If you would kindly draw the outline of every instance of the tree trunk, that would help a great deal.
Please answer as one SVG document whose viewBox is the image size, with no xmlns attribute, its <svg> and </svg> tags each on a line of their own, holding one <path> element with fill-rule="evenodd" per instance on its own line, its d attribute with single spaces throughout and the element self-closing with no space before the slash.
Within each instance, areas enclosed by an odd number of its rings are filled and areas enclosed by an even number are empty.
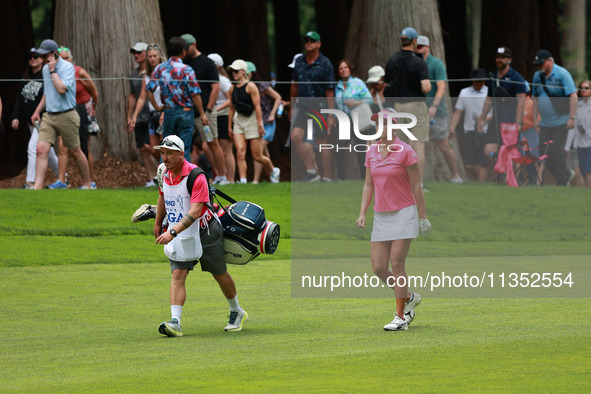
<svg viewBox="0 0 591 394">
<path fill-rule="evenodd" d="M 445 51 L 437 1 L 433 0 L 405 0 L 399 1 L 377 0 L 373 1 L 355 0 L 352 5 L 345 53 L 345 57 L 351 61 L 354 72 L 363 79 L 367 79 L 367 70 L 374 65 L 385 65 L 389 57 L 400 50 L 399 34 L 406 26 L 413 26 L 419 34 L 429 37 L 432 55 L 440 59 L 445 63 Z M 449 171 L 441 153 L 436 147 L 435 142 L 429 142 L 426 147 L 426 164 L 423 178 L 427 181 L 436 180 L 448 180 L 450 176 Z M 450 140 L 451 146 L 456 154 L 458 171 L 462 177 L 466 178 L 456 140 Z M 446 99 L 450 115 L 452 108 Z"/>
<path fill-rule="evenodd" d="M 482 1 L 482 13 L 480 59 L 480 67 L 490 70 L 495 68 L 496 49 L 500 46 L 508 46 L 512 52 L 512 67 L 516 70 L 527 80 L 531 80 L 536 69 L 533 64 L 533 60 L 537 51 L 542 48 L 549 50 L 559 65 L 561 62 L 560 55 L 558 27 L 558 0 L 522 0 L 518 1 L 510 0 Z"/>
<path fill-rule="evenodd" d="M 585 73 L 586 33 L 586 23 L 585 12 L 586 14 L 585 0 L 569 0 L 564 3 L 563 16 L 566 23 L 562 35 L 562 40 L 561 53 L 563 60 L 563 66 L 570 71 L 575 81 L 582 79 Z"/>
<path fill-rule="evenodd" d="M 348 24 L 352 2 L 352 0 L 314 0 L 314 4 L 317 27 L 317 31 L 320 35 L 322 40 L 321 52 L 331 60 L 336 67 L 336 62 L 344 58 L 346 41 L 343 39 L 347 37 Z"/>
<path fill-rule="evenodd" d="M 12 0 L 4 1 L 0 7 L 0 37 L 2 37 L 2 49 L 7 56 L 4 61 L 0 62 L 0 79 L 18 79 L 22 75 L 28 60 L 29 50 L 34 44 L 31 14 L 29 3 L 25 1 Z M 2 100 L 2 109 L 0 130 L 5 130 L 5 133 L 0 132 L 0 179 L 18 174 L 26 164 L 27 160 L 26 152 L 29 133 L 26 122 L 21 121 L 18 133 L 11 129 L 11 117 L 15 98 L 21 85 L 19 81 L 12 82 L 0 82 L 0 96 Z"/>
<path fill-rule="evenodd" d="M 303 43 L 303 37 L 300 37 L 299 26 L 299 13 L 297 0 L 273 0 L 275 36 L 275 48 L 277 71 L 277 81 L 292 81 L 292 69 L 288 67 L 294 56 L 302 51 Z M 290 85 L 286 84 L 280 84 L 276 89 L 284 99 L 288 99 Z"/>
<path fill-rule="evenodd" d="M 101 127 L 98 138 L 91 139 L 93 155 L 100 158 L 106 144 L 110 149 L 110 153 L 118 159 L 129 160 L 137 157 L 134 134 L 126 131 L 126 105 L 129 92 L 129 83 L 126 79 L 136 65 L 128 49 L 136 42 L 157 43 L 164 48 L 164 40 L 159 8 L 157 0 L 118 1 L 114 0 L 57 0 L 55 14 L 55 39 L 58 44 L 71 48 L 75 63 L 86 69 L 93 78 L 108 78 L 104 80 L 95 79 L 100 96 L 97 105 L 97 118 Z"/>
</svg>

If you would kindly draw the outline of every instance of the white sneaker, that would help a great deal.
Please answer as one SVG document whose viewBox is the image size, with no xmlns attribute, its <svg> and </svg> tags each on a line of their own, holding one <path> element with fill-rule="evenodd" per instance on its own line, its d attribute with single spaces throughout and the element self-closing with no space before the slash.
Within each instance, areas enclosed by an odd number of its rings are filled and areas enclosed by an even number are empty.
<svg viewBox="0 0 591 394">
<path fill-rule="evenodd" d="M 242 309 L 239 311 L 230 311 L 229 321 L 228 325 L 223 329 L 226 331 L 241 331 L 243 323 L 249 318 L 247 312 Z"/>
<path fill-rule="evenodd" d="M 395 315 L 395 316 L 391 323 L 385 325 L 383 329 L 386 331 L 396 331 L 407 330 L 408 328 L 408 323 L 404 320 L 399 317 L 399 316 Z"/>
<path fill-rule="evenodd" d="M 152 178 L 150 181 L 149 179 L 149 181 L 145 183 L 144 187 L 155 187 L 156 185 L 156 184 Z"/>
<path fill-rule="evenodd" d="M 159 327 L 159 329 L 158 329 L 161 334 L 166 335 L 170 337 L 181 337 L 183 336 L 180 324 L 176 318 L 173 318 L 171 321 L 167 322 L 162 322 Z"/>
<path fill-rule="evenodd" d="M 456 177 L 458 178 L 452 178 L 451 177 L 450 182 L 454 184 L 459 184 L 463 183 L 463 179 L 460 177 Z"/>
<path fill-rule="evenodd" d="M 279 168 L 278 167 L 274 167 L 271 173 L 270 177 L 270 181 L 273 183 L 279 183 L 280 173 L 281 172 Z"/>
<path fill-rule="evenodd" d="M 226 179 L 221 179 L 217 184 L 217 186 L 224 186 L 230 184 L 230 183 L 231 182 Z"/>
<path fill-rule="evenodd" d="M 407 325 L 411 323 L 414 319 L 415 315 L 415 307 L 419 305 L 422 299 L 421 295 L 420 294 L 411 292 L 411 296 L 412 296 L 411 300 L 410 300 L 405 303 L 404 314 L 405 321 L 407 322 Z"/>
</svg>

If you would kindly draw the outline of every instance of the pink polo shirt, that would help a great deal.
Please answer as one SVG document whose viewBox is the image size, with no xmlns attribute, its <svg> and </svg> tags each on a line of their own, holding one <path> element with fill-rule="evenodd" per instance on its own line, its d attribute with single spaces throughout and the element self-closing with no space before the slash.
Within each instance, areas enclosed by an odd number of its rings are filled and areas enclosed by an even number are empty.
<svg viewBox="0 0 591 394">
<path fill-rule="evenodd" d="M 203 202 L 204 204 L 201 212 L 201 216 L 205 215 L 208 211 L 206 204 L 209 202 L 209 188 L 207 182 L 206 177 L 199 176 L 194 183 L 191 196 L 190 203 Z M 167 169 L 163 175 L 163 181 L 168 185 L 172 186 L 177 185 L 186 177 L 190 174 L 191 170 L 197 166 L 183 159 L 183 165 L 180 175 L 173 179 L 170 179 L 170 174 Z M 159 188 L 160 195 L 163 195 L 163 191 Z"/>
<path fill-rule="evenodd" d="M 396 211 L 412 205 L 416 205 L 409 176 L 406 168 L 418 162 L 416 154 L 410 145 L 402 142 L 397 136 L 391 149 L 396 151 L 391 152 L 383 159 L 382 154 L 387 148 L 385 145 L 381 145 L 381 140 L 376 144 L 371 146 L 369 150 L 366 154 L 365 166 L 369 168 L 373 180 L 375 201 L 374 202 L 374 211 L 379 212 Z"/>
</svg>

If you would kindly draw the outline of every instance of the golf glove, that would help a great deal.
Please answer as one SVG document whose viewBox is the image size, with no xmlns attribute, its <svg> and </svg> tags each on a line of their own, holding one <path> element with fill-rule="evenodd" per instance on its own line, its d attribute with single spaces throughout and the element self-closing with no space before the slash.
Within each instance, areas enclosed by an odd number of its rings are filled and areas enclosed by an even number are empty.
<svg viewBox="0 0 591 394">
<path fill-rule="evenodd" d="M 421 219 L 419 220 L 419 224 L 420 230 L 422 235 L 425 236 L 429 235 L 429 234 L 431 230 L 432 226 L 428 219 Z"/>
</svg>

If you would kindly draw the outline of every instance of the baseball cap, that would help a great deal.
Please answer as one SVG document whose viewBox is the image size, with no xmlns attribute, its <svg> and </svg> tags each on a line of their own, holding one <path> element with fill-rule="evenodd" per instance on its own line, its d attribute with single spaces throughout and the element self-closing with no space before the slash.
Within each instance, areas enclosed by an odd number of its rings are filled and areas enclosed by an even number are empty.
<svg viewBox="0 0 591 394">
<path fill-rule="evenodd" d="M 292 62 L 287 66 L 290 68 L 295 68 L 296 61 L 299 57 L 303 55 L 302 53 L 297 53 L 299 54 L 294 55 Z"/>
<path fill-rule="evenodd" d="M 58 46 L 56 42 L 50 39 L 47 39 L 42 42 L 40 46 L 35 52 L 41 55 L 44 55 L 48 53 L 54 52 L 58 50 Z"/>
<path fill-rule="evenodd" d="M 377 65 L 372 67 L 368 70 L 368 78 L 366 82 L 367 83 L 375 83 L 379 81 L 381 77 L 385 76 L 385 71 L 381 66 Z"/>
<path fill-rule="evenodd" d="M 228 69 L 235 70 L 243 70 L 246 72 L 248 68 L 248 66 L 246 62 L 244 60 L 240 59 L 236 59 L 229 67 L 228 65 Z"/>
<path fill-rule="evenodd" d="M 180 38 L 184 39 L 187 45 L 187 47 L 191 45 L 196 43 L 196 40 L 194 36 L 190 34 L 184 34 L 180 36 L 182 37 Z"/>
<path fill-rule="evenodd" d="M 154 146 L 154 149 L 160 150 L 162 148 L 184 152 L 185 148 L 183 141 L 177 136 L 175 135 L 169 135 L 163 139 L 161 145 Z"/>
<path fill-rule="evenodd" d="M 257 70 L 255 64 L 249 61 L 246 61 L 247 67 L 246 73 L 248 74 L 252 72 L 256 72 Z"/>
<path fill-rule="evenodd" d="M 417 41 L 417 45 L 430 46 L 430 42 L 428 37 L 424 36 L 418 36 Z"/>
<path fill-rule="evenodd" d="M 497 54 L 500 55 L 508 57 L 511 57 L 511 50 L 507 47 L 504 46 L 502 47 L 497 48 Z"/>
<path fill-rule="evenodd" d="M 485 70 L 481 68 L 477 68 L 472 71 L 471 76 L 472 79 L 487 80 L 488 78 L 487 74 Z"/>
<path fill-rule="evenodd" d="M 419 36 L 418 35 L 415 29 L 411 27 L 407 27 L 403 29 L 401 33 L 401 37 L 406 37 L 411 40 L 415 39 Z"/>
<path fill-rule="evenodd" d="M 213 53 L 208 55 L 208 58 L 212 60 L 216 65 L 216 66 L 223 67 L 224 64 L 223 59 L 218 53 Z"/>
<path fill-rule="evenodd" d="M 536 55 L 533 62 L 534 65 L 540 65 L 547 59 L 552 57 L 551 53 L 548 50 L 544 49 L 540 49 L 536 54 Z"/>
<path fill-rule="evenodd" d="M 321 41 L 321 38 L 319 34 L 315 31 L 311 31 L 307 32 L 305 37 L 307 37 L 312 39 L 318 42 Z"/>
<path fill-rule="evenodd" d="M 134 53 L 135 52 L 142 52 L 146 50 L 148 46 L 149 45 L 143 42 L 136 42 L 136 43 L 132 48 L 131 46 L 130 52 Z"/>
<path fill-rule="evenodd" d="M 379 111 L 379 112 L 372 115 L 371 118 L 372 121 L 376 121 L 380 118 L 386 119 L 388 118 L 388 114 L 392 114 L 397 112 L 392 108 L 391 107 L 387 107 L 382 110 Z M 397 118 L 394 117 L 392 118 L 395 123 L 399 123 L 398 122 Z"/>
</svg>

